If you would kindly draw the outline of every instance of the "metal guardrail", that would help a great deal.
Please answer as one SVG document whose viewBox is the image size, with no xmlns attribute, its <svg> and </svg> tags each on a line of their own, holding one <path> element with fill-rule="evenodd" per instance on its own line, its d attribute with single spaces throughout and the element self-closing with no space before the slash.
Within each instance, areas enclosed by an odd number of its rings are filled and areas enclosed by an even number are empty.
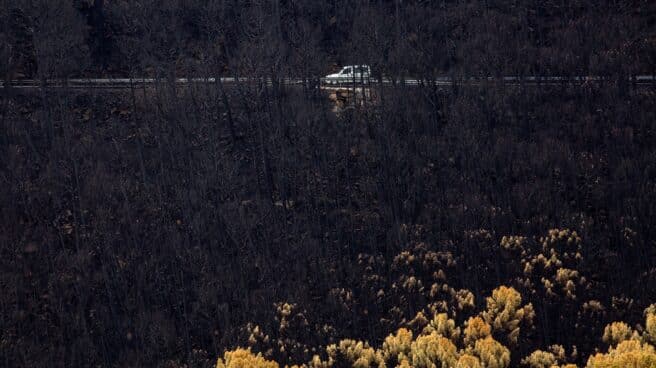
<svg viewBox="0 0 656 368">
<path fill-rule="evenodd" d="M 389 78 L 383 78 L 382 83 L 386 85 L 399 84 L 414 86 L 425 84 L 448 85 L 455 83 L 478 84 L 489 82 L 500 82 L 514 84 L 526 83 L 531 84 L 554 84 L 592 82 L 609 82 L 615 80 L 611 78 L 598 76 L 576 76 L 572 77 L 554 76 L 529 76 L 525 77 L 509 76 L 499 78 L 495 77 L 480 78 L 476 77 L 462 78 L 455 78 L 444 76 L 432 80 L 408 78 L 393 80 Z M 43 86 L 51 88 L 70 88 L 74 89 L 87 88 L 127 88 L 134 86 L 152 85 L 158 82 L 166 83 L 167 79 L 145 78 L 73 78 L 69 79 L 51 79 L 44 81 L 25 79 L 9 81 L 11 88 L 39 88 Z M 214 83 L 218 80 L 214 76 L 205 78 L 176 78 L 174 83 L 184 85 L 189 84 Z M 234 77 L 224 77 L 219 80 L 226 84 L 262 82 L 262 78 Z M 625 80 L 630 83 L 645 84 L 654 84 L 656 80 L 656 75 L 637 75 Z M 376 78 L 369 78 L 365 81 L 360 80 L 352 81 L 338 81 L 337 85 L 343 85 L 380 84 Z M 284 78 L 279 81 L 286 85 L 301 85 L 309 79 L 292 78 Z M 331 85 L 326 78 L 318 78 L 322 85 Z M 274 82 L 269 77 L 265 82 L 270 85 Z M 5 81 L 0 81 L 0 88 L 5 88 Z"/>
</svg>

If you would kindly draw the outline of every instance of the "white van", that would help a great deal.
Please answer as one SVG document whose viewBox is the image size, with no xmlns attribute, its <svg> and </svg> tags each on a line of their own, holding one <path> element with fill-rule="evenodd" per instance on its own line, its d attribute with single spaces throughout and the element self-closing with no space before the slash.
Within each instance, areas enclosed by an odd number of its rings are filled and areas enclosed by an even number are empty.
<svg viewBox="0 0 656 368">
<path fill-rule="evenodd" d="M 323 80 L 328 84 L 353 83 L 353 82 L 358 83 L 362 82 L 367 83 L 371 75 L 371 68 L 367 65 L 354 65 L 349 66 L 345 66 L 337 73 L 327 75 Z"/>
</svg>

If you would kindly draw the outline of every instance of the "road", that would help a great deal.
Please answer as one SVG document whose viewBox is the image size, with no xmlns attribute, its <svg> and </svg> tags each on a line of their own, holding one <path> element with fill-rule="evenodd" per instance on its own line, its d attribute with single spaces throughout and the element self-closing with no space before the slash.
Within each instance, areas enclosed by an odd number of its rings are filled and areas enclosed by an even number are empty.
<svg viewBox="0 0 656 368">
<path fill-rule="evenodd" d="M 123 89 L 128 88 L 132 85 L 141 87 L 143 85 L 152 85 L 158 82 L 167 82 L 163 79 L 147 78 L 73 78 L 68 80 L 58 79 L 47 80 L 46 84 L 50 88 L 95 89 Z M 613 81 L 607 78 L 595 76 L 564 77 L 554 76 L 544 77 L 528 76 L 529 77 L 475 78 L 462 78 L 457 80 L 458 84 L 477 85 L 490 83 L 519 84 L 538 86 L 548 84 L 581 84 L 585 82 L 594 82 L 603 83 Z M 10 82 L 11 88 L 24 89 L 41 88 L 41 82 L 37 80 L 24 80 L 14 80 Z M 188 84 L 215 83 L 217 78 L 211 77 L 207 78 L 179 78 L 175 80 L 176 84 L 184 85 Z M 656 75 L 639 75 L 630 79 L 630 82 L 643 85 L 648 84 L 656 84 Z M 225 77 L 220 79 L 223 84 L 230 85 L 241 83 L 255 82 L 259 79 Z M 403 83 L 409 86 L 415 86 L 429 83 L 425 80 L 408 78 L 404 80 L 397 80 L 396 83 Z M 432 82 L 436 85 L 448 86 L 454 84 L 454 79 L 446 76 L 437 78 Z M 302 85 L 305 80 L 296 78 L 283 78 L 282 83 L 286 85 Z M 383 78 L 383 85 L 389 85 L 396 84 L 391 79 Z M 325 78 L 320 78 L 322 86 L 328 87 L 336 85 L 326 83 Z M 372 78 L 364 82 L 364 84 L 378 84 L 378 81 Z M 5 82 L 0 80 L 0 88 L 5 88 Z M 343 87 L 354 84 L 347 83 L 338 85 Z M 362 85 L 361 81 L 357 81 L 355 85 Z M 267 79 L 268 84 L 271 84 L 271 80 Z"/>
</svg>

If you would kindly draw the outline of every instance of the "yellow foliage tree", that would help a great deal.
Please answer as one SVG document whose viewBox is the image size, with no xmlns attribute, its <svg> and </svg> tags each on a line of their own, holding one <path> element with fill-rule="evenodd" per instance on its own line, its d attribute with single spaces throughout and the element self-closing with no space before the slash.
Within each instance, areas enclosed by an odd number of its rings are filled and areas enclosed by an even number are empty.
<svg viewBox="0 0 656 368">
<path fill-rule="evenodd" d="M 216 368 L 279 368 L 278 363 L 267 360 L 261 356 L 261 354 L 254 355 L 249 349 L 238 348 L 234 350 L 225 352 L 223 359 L 219 358 L 216 365 Z"/>
<path fill-rule="evenodd" d="M 339 361 L 343 358 L 354 368 L 373 368 L 375 367 L 384 368 L 385 366 L 383 359 L 380 353 L 370 346 L 365 342 L 348 339 L 345 339 L 340 341 L 339 345 L 331 345 L 326 348 L 328 353 L 330 362 Z"/>
<path fill-rule="evenodd" d="M 451 340 L 433 331 L 431 334 L 418 337 L 413 343 L 411 349 L 411 354 L 412 364 L 414 368 L 449 368 L 454 367 L 458 359 L 458 354 L 457 349 Z"/>
<path fill-rule="evenodd" d="M 455 320 L 449 319 L 446 313 L 440 313 L 435 315 L 428 325 L 424 329 L 423 334 L 430 334 L 434 332 L 449 339 L 454 340 L 458 338 L 460 334 L 460 330 L 455 324 Z"/>
<path fill-rule="evenodd" d="M 456 364 L 456 368 L 483 368 L 480 361 L 478 357 L 468 354 L 465 354 L 461 355 Z"/>
<path fill-rule="evenodd" d="M 554 354 L 550 352 L 546 352 L 541 350 L 536 350 L 527 357 L 522 360 L 521 363 L 531 368 L 549 368 L 557 364 L 557 360 Z"/>
<path fill-rule="evenodd" d="M 612 346 L 616 345 L 623 341 L 628 340 L 632 338 L 634 334 L 632 329 L 626 323 L 622 322 L 613 322 L 605 327 L 603 337 L 603 341 L 607 343 Z"/>
<path fill-rule="evenodd" d="M 332 367 L 333 363 L 332 361 L 323 361 L 318 355 L 314 355 L 312 359 L 309 364 L 309 368 L 328 368 Z"/>
<path fill-rule="evenodd" d="M 480 317 L 477 316 L 469 318 L 465 323 L 464 334 L 464 343 L 467 345 L 472 345 L 478 340 L 487 337 L 491 335 L 491 326 Z"/>
<path fill-rule="evenodd" d="M 606 355 L 599 353 L 589 358 L 586 367 L 589 368 L 652 368 L 656 367 L 656 352 L 653 346 L 634 339 L 621 341 L 615 348 L 611 347 Z"/>
<path fill-rule="evenodd" d="M 411 349 L 413 337 L 412 332 L 404 328 L 400 328 L 395 335 L 391 334 L 385 339 L 381 350 L 381 354 L 386 363 L 391 365 L 397 363 L 401 364 L 409 356 Z"/>
<path fill-rule="evenodd" d="M 645 322 L 645 329 L 644 336 L 645 340 L 651 342 L 652 344 L 656 344 L 656 304 L 652 304 L 650 307 L 646 308 L 644 312 L 646 321 Z"/>
<path fill-rule="evenodd" d="M 495 340 L 490 336 L 476 341 L 473 351 L 480 359 L 484 367 L 489 368 L 505 368 L 509 366 L 511 357 L 510 356 L 510 351 L 504 346 Z"/>
<path fill-rule="evenodd" d="M 481 314 L 486 322 L 491 325 L 494 330 L 505 331 L 508 333 L 508 339 L 512 344 L 517 343 L 520 329 L 519 325 L 523 320 L 531 324 L 535 314 L 531 303 L 521 307 L 522 299 L 521 294 L 512 287 L 502 286 L 494 290 L 491 297 L 486 298 L 487 306 L 487 310 Z"/>
</svg>

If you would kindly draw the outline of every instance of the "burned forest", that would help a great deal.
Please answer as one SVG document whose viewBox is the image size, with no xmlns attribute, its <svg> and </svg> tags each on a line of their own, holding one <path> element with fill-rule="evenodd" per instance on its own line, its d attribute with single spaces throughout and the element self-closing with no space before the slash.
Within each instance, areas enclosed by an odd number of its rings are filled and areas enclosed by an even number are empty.
<svg viewBox="0 0 656 368">
<path fill-rule="evenodd" d="M 0 0 L 0 367 L 327 368 L 569 368 L 656 368 L 656 5 L 653 1 L 337 0 Z"/>
</svg>

